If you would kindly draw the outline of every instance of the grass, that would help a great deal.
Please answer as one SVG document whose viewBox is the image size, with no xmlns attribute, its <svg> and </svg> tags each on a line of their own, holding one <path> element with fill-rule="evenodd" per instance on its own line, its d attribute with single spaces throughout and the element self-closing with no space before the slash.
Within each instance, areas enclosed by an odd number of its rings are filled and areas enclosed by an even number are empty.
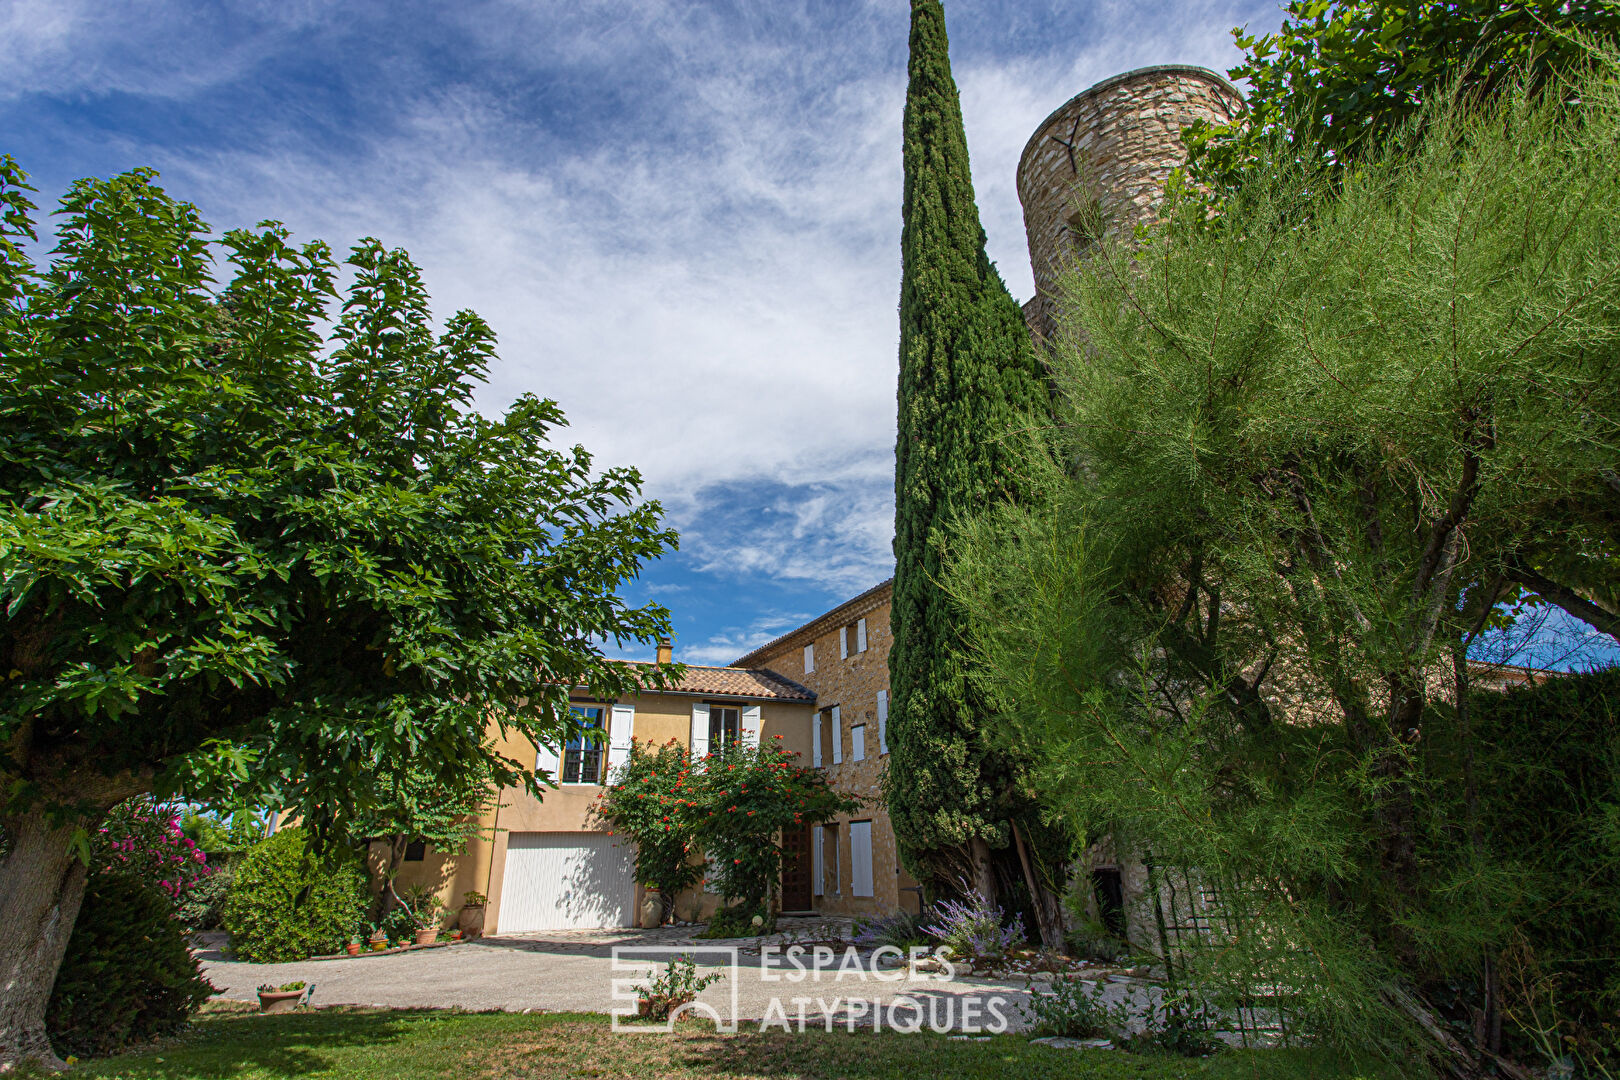
<svg viewBox="0 0 1620 1080">
<path fill-rule="evenodd" d="M 921 1077 L 982 1078 L 1209 1078 L 1213 1080 L 1294 1080 L 1353 1076 L 1322 1055 L 1301 1051 L 1234 1052 L 1207 1059 L 1138 1056 L 1115 1051 L 1055 1050 L 1009 1034 L 978 1043 L 929 1034 L 824 1032 L 720 1035 L 696 1022 L 670 1035 L 647 1033 L 614 1034 L 605 1016 L 326 1009 L 272 1017 L 215 1008 L 200 1015 L 191 1033 L 155 1048 L 77 1065 L 68 1076 L 124 1080 L 260 1080 L 333 1077 L 397 1080 L 446 1077 L 521 1080 L 540 1078 L 786 1080 L 839 1077 L 866 1080 L 917 1080 Z"/>
</svg>

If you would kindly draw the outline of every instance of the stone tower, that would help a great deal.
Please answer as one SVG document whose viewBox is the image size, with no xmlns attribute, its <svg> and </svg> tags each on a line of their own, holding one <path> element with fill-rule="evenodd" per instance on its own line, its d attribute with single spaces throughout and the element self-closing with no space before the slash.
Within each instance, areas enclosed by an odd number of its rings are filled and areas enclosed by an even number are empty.
<svg viewBox="0 0 1620 1080">
<path fill-rule="evenodd" d="M 1060 274 L 1096 239 L 1081 226 L 1082 208 L 1090 204 L 1100 209 L 1105 234 L 1128 233 L 1135 225 L 1152 219 L 1169 173 L 1186 160 L 1180 130 L 1198 118 L 1225 124 L 1243 109 L 1242 95 L 1231 83 L 1208 69 L 1183 64 L 1139 68 L 1107 79 L 1078 94 L 1047 117 L 1031 136 L 1021 156 L 1016 179 L 1037 295 L 1024 305 L 1026 320 L 1037 337 L 1049 338 L 1054 331 L 1054 307 Z"/>
</svg>

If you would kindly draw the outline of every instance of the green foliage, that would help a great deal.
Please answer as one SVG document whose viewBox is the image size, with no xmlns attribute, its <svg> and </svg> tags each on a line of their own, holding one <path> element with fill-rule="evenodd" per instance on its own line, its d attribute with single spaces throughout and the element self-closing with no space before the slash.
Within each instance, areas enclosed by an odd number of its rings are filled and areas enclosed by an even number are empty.
<svg viewBox="0 0 1620 1080">
<path fill-rule="evenodd" d="M 600 799 L 598 814 L 637 843 L 637 880 L 670 898 L 704 876 L 704 863 L 692 863 L 693 853 L 701 850 L 711 870 L 713 885 L 727 901 L 741 902 L 735 909 L 722 908 L 710 929 L 726 930 L 728 920 L 752 934 L 767 932 L 749 924 L 757 913 L 768 926 L 775 921 L 767 902 L 780 878 L 784 857 L 783 832 L 823 823 L 859 807 L 860 801 L 831 789 L 823 772 L 797 765 L 794 754 L 775 744 L 779 736 L 764 746 L 734 746 L 694 763 L 680 744 L 635 744 L 624 768 Z"/>
<path fill-rule="evenodd" d="M 1536 766 L 1529 739 L 1498 760 L 1453 707 L 1470 669 L 1461 661 L 1527 564 L 1539 565 L 1568 610 L 1612 620 L 1620 399 L 1620 85 L 1615 60 L 1554 94 L 1522 86 L 1477 109 L 1434 106 L 1402 153 L 1370 152 L 1333 183 L 1282 137 L 1263 143 L 1264 168 L 1225 203 L 1221 228 L 1209 229 L 1203 204 L 1180 193 L 1168 205 L 1169 222 L 1137 249 L 1103 244 L 1072 279 L 1065 317 L 1086 347 L 1055 350 L 1058 452 L 1037 476 L 1046 502 L 994 508 L 962 533 L 949 584 L 971 615 L 978 661 L 1011 721 L 1043 746 L 1040 788 L 1084 838 L 1104 836 L 1182 874 L 1180 891 L 1216 892 L 1236 931 L 1217 948 L 1185 950 L 1180 971 L 1203 999 L 1186 1007 L 1228 1010 L 1252 1000 L 1256 986 L 1291 987 L 1291 1029 L 1332 1046 L 1400 1054 L 1427 1044 L 1414 991 L 1462 985 L 1464 1038 L 1474 1040 L 1468 1008 L 1518 1019 L 1508 986 L 1484 995 L 1521 936 L 1559 939 L 1548 958 L 1584 949 L 1546 911 L 1589 895 L 1569 875 L 1544 878 L 1546 904 L 1526 908 L 1521 856 L 1494 846 L 1487 792 L 1513 797 Z M 1583 808 L 1554 818 L 1602 883 L 1615 865 L 1599 797 L 1582 803 L 1567 790 L 1550 805 Z M 1571 720 L 1538 712 L 1534 737 L 1552 740 Z M 1560 789 L 1584 768 L 1535 774 Z"/>
<path fill-rule="evenodd" d="M 611 697 L 663 673 L 606 661 L 593 641 L 651 640 L 669 631 L 663 608 L 627 608 L 616 588 L 675 543 L 632 469 L 596 470 L 584 449 L 555 450 L 549 440 L 564 418 L 553 402 L 521 395 L 502 418 L 485 418 L 470 405 L 494 358 L 494 332 L 473 312 L 454 313 L 436 334 L 420 272 L 405 254 L 367 238 L 352 250 L 343 273 L 324 243 L 296 246 L 275 222 L 212 240 L 194 208 L 164 194 L 150 169 L 75 184 L 64 198 L 51 263 L 34 266 L 24 244 L 35 234 L 23 174 L 8 157 L 0 166 L 0 350 L 9 376 L 0 387 L 0 649 L 0 727 L 10 813 L 35 805 L 99 816 L 107 793 L 151 775 L 160 790 L 293 810 L 314 831 L 391 802 L 400 773 L 419 766 L 447 783 L 482 767 L 495 785 L 535 784 L 530 763 L 504 759 L 484 737 L 491 720 L 532 740 L 553 742 L 572 733 L 566 688 L 585 684 Z M 209 276 L 215 264 L 233 271 L 221 290 Z"/>
<path fill-rule="evenodd" d="M 1032 1035 L 1077 1038 L 1107 1038 L 1128 1029 L 1129 1023 L 1121 1002 L 1111 1008 L 1105 1001 L 1101 986 L 1096 982 L 1070 976 L 1053 979 L 1047 992 L 1032 991 L 1025 1019 L 1030 1022 Z"/>
<path fill-rule="evenodd" d="M 1535 86 L 1586 63 L 1589 54 L 1577 34 L 1613 43 L 1620 38 L 1620 7 L 1602 0 L 1288 0 L 1283 23 L 1276 33 L 1256 35 L 1235 28 L 1231 34 L 1246 58 L 1228 74 L 1248 83 L 1248 115 L 1228 125 L 1196 124 L 1187 131 L 1193 175 L 1219 192 L 1232 190 L 1265 166 L 1265 143 L 1283 136 L 1297 154 L 1319 165 L 1341 165 L 1382 144 L 1435 100 L 1450 95 L 1479 102 L 1513 89 L 1526 74 Z"/>
<path fill-rule="evenodd" d="M 236 866 L 223 918 L 234 956 L 255 963 L 278 963 L 338 952 L 359 929 L 370 903 L 366 872 L 358 854 L 338 847 L 318 855 L 310 849 L 305 829 L 288 826 L 250 849 Z"/>
<path fill-rule="evenodd" d="M 175 918 L 173 900 L 154 883 L 127 872 L 100 871 L 90 875 L 81 909 L 47 1009 L 46 1027 L 57 1053 L 84 1057 L 111 1054 L 131 1044 L 176 1032 L 215 990 L 202 976 L 200 963 L 189 951 L 183 927 Z"/>
<path fill-rule="evenodd" d="M 183 815 L 180 822 L 181 832 L 193 841 L 198 848 L 209 853 L 228 853 L 244 851 L 265 837 L 265 821 L 261 815 L 246 809 L 239 809 L 226 813 L 217 813 L 206 810 L 192 810 Z"/>
<path fill-rule="evenodd" d="M 703 862 L 695 858 L 697 850 L 691 813 L 697 791 L 687 749 L 675 739 L 661 745 L 633 740 L 628 758 L 600 798 L 596 814 L 635 844 L 636 878 L 639 884 L 662 895 L 667 908 L 677 894 L 697 883 L 703 877 Z"/>
<path fill-rule="evenodd" d="M 738 745 L 707 757 L 694 777 L 695 796 L 682 809 L 691 817 L 693 836 L 710 864 L 713 886 L 727 902 L 738 901 L 749 914 L 764 912 L 769 921 L 768 901 L 780 879 L 784 860 L 783 835 L 792 830 L 824 823 L 861 807 L 861 801 L 831 788 L 823 771 L 796 764 L 796 754 L 774 743 L 756 746 Z"/>
<path fill-rule="evenodd" d="M 234 872 L 229 863 L 215 868 L 205 877 L 186 891 L 175 908 L 176 917 L 188 932 L 202 931 L 218 929 L 222 922 L 225 904 L 230 892 Z"/>
<path fill-rule="evenodd" d="M 1504 879 L 1491 910 L 1479 914 L 1481 934 L 1506 943 L 1497 960 L 1509 1021 L 1535 1049 L 1574 1046 L 1583 1057 L 1604 1059 L 1613 1072 L 1620 1043 L 1620 846 L 1620 668 L 1553 679 L 1505 693 L 1476 692 L 1469 703 L 1477 748 L 1473 767 L 1484 781 L 1479 786 L 1479 828 L 1488 845 L 1479 873 L 1492 872 Z M 1437 832 L 1467 812 L 1462 782 L 1469 745 L 1454 737 L 1429 748 L 1434 772 L 1448 779 L 1443 791 L 1458 803 L 1432 825 Z M 1442 833 L 1433 840 L 1436 858 L 1450 855 Z"/>
<path fill-rule="evenodd" d="M 954 521 L 994 502 L 1026 497 L 1021 431 L 1046 410 L 1047 390 L 1022 314 L 985 252 L 985 238 L 975 203 L 957 88 L 951 75 L 943 9 L 938 0 L 913 0 L 908 89 L 904 121 L 904 183 L 896 483 L 896 531 L 890 662 L 890 760 L 883 787 L 903 857 L 921 880 L 947 884 L 962 872 L 963 853 L 975 838 L 1001 846 L 1007 842 L 1006 818 L 1029 800 L 1018 765 L 995 745 L 990 734 L 998 718 L 968 676 L 963 643 L 963 618 L 939 585 Z"/>
</svg>

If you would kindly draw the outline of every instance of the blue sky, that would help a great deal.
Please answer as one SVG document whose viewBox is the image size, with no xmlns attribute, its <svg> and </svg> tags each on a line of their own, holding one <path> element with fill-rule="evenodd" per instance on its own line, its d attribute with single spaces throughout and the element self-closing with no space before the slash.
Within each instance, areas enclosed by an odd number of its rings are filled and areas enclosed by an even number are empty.
<svg viewBox="0 0 1620 1080">
<path fill-rule="evenodd" d="M 14 154 L 50 202 L 75 178 L 151 164 L 219 230 L 274 217 L 343 249 L 365 234 L 408 249 L 423 267 L 440 317 L 471 306 L 499 331 L 502 357 L 478 405 L 495 412 L 525 390 L 558 399 L 572 421 L 568 433 L 606 464 L 636 464 L 684 537 L 681 549 L 626 590 L 633 601 L 655 596 L 675 614 L 679 658 L 721 664 L 889 576 L 901 186 L 900 141 L 908 7 L 904 0 L 825 0 L 389 3 L 253 0 L 213 3 L 0 0 L 0 151 Z M 1104 77 L 1145 64 L 1189 61 L 1223 70 L 1237 61 L 1229 28 L 1273 29 L 1281 20 L 1275 2 L 1099 2 L 948 0 L 947 12 L 980 205 L 993 257 L 1019 300 L 1033 291 L 1013 177 L 1018 154 L 1035 125 L 1062 101 Z"/>
</svg>

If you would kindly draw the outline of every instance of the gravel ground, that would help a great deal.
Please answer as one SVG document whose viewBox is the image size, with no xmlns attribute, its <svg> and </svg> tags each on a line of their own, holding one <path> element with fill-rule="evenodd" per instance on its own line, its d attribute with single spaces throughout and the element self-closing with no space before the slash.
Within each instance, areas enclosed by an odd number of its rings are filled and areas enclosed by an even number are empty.
<svg viewBox="0 0 1620 1080">
<path fill-rule="evenodd" d="M 312 985 L 311 1003 L 512 1011 L 612 1012 L 633 1007 L 632 986 L 645 980 L 646 963 L 689 952 L 701 973 L 722 976 L 699 996 L 724 1016 L 732 1013 L 732 994 L 738 1019 L 784 1019 L 796 1026 L 801 1015 L 809 1022 L 870 1023 L 872 1009 L 885 1009 L 884 1026 L 919 1015 L 909 1005 L 893 1009 L 896 999 L 918 999 L 939 1026 L 976 1027 L 994 1028 L 1004 1016 L 1009 1030 L 1021 1030 L 1029 993 L 1027 980 L 945 979 L 942 972 L 907 972 L 904 967 L 873 970 L 868 957 L 851 961 L 840 944 L 816 966 L 812 941 L 828 941 L 837 928 L 801 919 L 805 926 L 787 925 L 776 936 L 738 948 L 735 969 L 730 962 L 731 943 L 693 940 L 696 928 L 667 927 L 659 930 L 570 931 L 496 937 L 395 954 L 279 964 L 253 964 L 223 959 L 218 936 L 199 942 L 206 976 L 228 999 L 254 1000 L 257 986 L 302 980 Z M 804 944 L 804 971 L 761 965 L 760 945 L 783 947 L 795 940 Z M 615 968 L 615 947 L 623 958 L 635 954 L 643 963 Z M 1112 1000 L 1124 997 L 1125 984 L 1105 983 Z M 628 999 L 614 999 L 615 979 Z"/>
</svg>

